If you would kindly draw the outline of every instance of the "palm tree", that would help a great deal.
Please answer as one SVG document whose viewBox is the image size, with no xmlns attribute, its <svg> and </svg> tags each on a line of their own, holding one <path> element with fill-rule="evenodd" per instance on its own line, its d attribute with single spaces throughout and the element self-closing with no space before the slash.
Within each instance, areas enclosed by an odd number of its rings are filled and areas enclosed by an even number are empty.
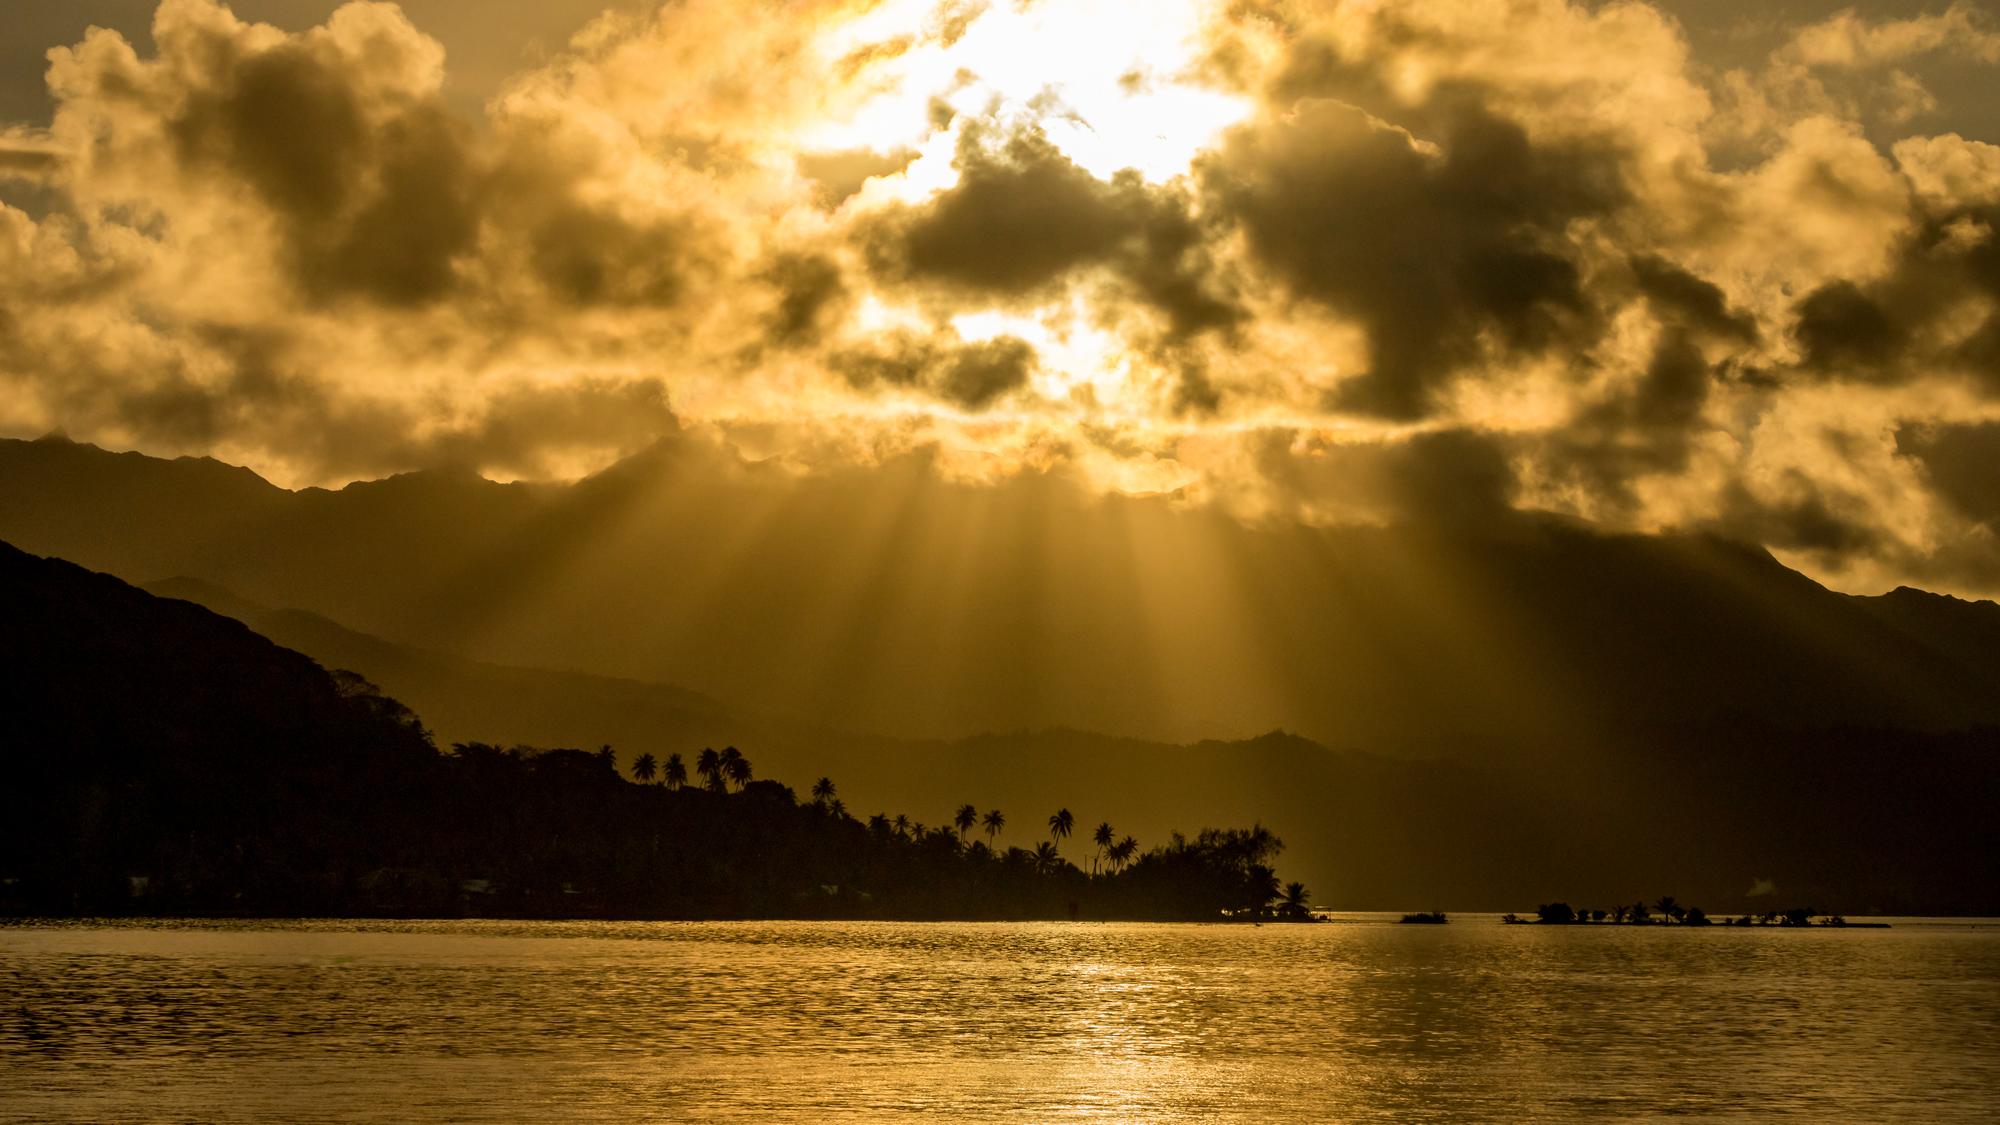
<svg viewBox="0 0 2000 1125">
<path fill-rule="evenodd" d="M 600 748 L 596 755 L 597 761 L 606 769 L 616 775 L 616 755 L 611 745 L 604 744 Z"/>
<path fill-rule="evenodd" d="M 1621 924 L 1625 922 L 1631 908 L 1621 904 L 1615 907 L 1611 913 L 1614 923 Z"/>
<path fill-rule="evenodd" d="M 984 815 L 982 821 L 985 833 L 989 836 L 989 840 L 996 840 L 999 833 L 1005 828 L 1005 817 L 1001 810 L 993 809 Z"/>
<path fill-rule="evenodd" d="M 828 812 L 835 820 L 844 820 L 847 814 L 843 799 L 836 797 L 828 804 Z"/>
<path fill-rule="evenodd" d="M 678 789 L 686 783 L 688 774 L 686 766 L 680 753 L 674 752 L 669 755 L 664 768 L 664 782 L 670 789 Z"/>
<path fill-rule="evenodd" d="M 829 777 L 823 776 L 816 781 L 811 790 L 811 795 L 814 805 L 824 807 L 836 794 L 836 787 Z"/>
<path fill-rule="evenodd" d="M 719 756 L 713 748 L 704 748 L 697 757 L 696 772 L 702 778 L 704 787 L 710 791 L 720 791 L 724 787 Z"/>
<path fill-rule="evenodd" d="M 1280 887 L 1275 870 L 1265 865 L 1253 863 L 1249 869 L 1246 891 L 1247 904 L 1253 917 L 1263 917 L 1268 914 L 1269 904 L 1280 896 Z"/>
<path fill-rule="evenodd" d="M 631 770 L 633 777 L 641 783 L 650 783 L 657 774 L 657 760 L 654 754 L 648 752 L 641 755 L 632 763 Z"/>
<path fill-rule="evenodd" d="M 1048 823 L 1052 841 L 1070 837 L 1074 822 L 1073 817 L 1067 808 L 1062 808 L 1048 818 Z"/>
<path fill-rule="evenodd" d="M 888 835 L 890 831 L 890 820 L 886 813 L 878 813 L 870 817 L 867 823 L 868 828 L 871 833 L 879 837 Z"/>
<path fill-rule="evenodd" d="M 1132 859 L 1137 851 L 1137 843 L 1135 839 L 1128 835 L 1109 850 L 1109 857 L 1121 871 Z"/>
<path fill-rule="evenodd" d="M 1093 859 L 1093 874 L 1097 869 L 1101 860 L 1115 839 L 1114 830 L 1108 822 L 1101 822 L 1093 832 L 1092 839 L 1098 853 Z"/>
<path fill-rule="evenodd" d="M 1308 915 L 1307 903 L 1310 897 L 1310 893 L 1302 882 L 1290 882 L 1285 885 L 1283 893 L 1282 912 L 1287 917 L 1302 918 Z"/>
<path fill-rule="evenodd" d="M 1045 841 L 1038 844 L 1035 854 L 1035 865 L 1038 872 L 1045 875 L 1053 874 L 1061 868 L 1063 861 L 1054 843 Z"/>
<path fill-rule="evenodd" d="M 1653 906 L 1664 918 L 1677 918 L 1679 906 L 1674 896 L 1667 895 L 1655 900 Z"/>
<path fill-rule="evenodd" d="M 893 818 L 892 826 L 897 836 L 907 838 L 910 834 L 911 820 L 906 814 L 899 813 Z"/>
<path fill-rule="evenodd" d="M 978 810 L 970 803 L 959 806 L 953 817 L 953 823 L 962 840 L 965 834 L 971 830 L 978 822 L 979 817 Z"/>
<path fill-rule="evenodd" d="M 749 760 L 745 757 L 732 745 L 724 749 L 720 757 L 722 770 L 727 780 L 735 783 L 740 791 L 752 778 L 752 770 Z"/>
</svg>

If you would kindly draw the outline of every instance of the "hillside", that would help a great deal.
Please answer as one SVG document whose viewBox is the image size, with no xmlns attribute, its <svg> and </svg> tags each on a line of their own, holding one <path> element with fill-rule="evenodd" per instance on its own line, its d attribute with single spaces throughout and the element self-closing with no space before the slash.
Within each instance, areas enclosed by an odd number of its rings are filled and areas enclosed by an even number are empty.
<svg viewBox="0 0 2000 1125">
<path fill-rule="evenodd" d="M 304 655 L 276 646 L 236 621 L 183 602 L 157 599 L 116 579 L 0 545 L 0 638 L 11 671 L 0 682 L 0 715 L 5 715 L 7 785 L 0 788 L 0 873 L 9 897 L 44 902 L 57 895 L 80 905 L 123 900 L 131 876 L 206 890 L 189 900 L 221 907 L 220 885 L 275 905 L 317 895 L 364 870 L 406 862 L 410 845 L 404 829 L 425 800 L 418 784 L 437 757 L 410 713 L 355 680 L 330 674 Z"/>
<path fill-rule="evenodd" d="M 732 742 L 752 752 L 766 773 L 799 780 L 830 774 L 855 812 L 902 811 L 937 825 L 961 802 L 1006 810 L 1013 825 L 1004 839 L 1032 843 L 1047 811 L 1068 806 L 1088 825 L 1102 819 L 1150 844 L 1205 823 L 1264 823 L 1287 841 L 1286 868 L 1313 886 L 1321 904 L 1341 908 L 1474 907 L 1502 910 L 1557 893 L 1609 901 L 1672 885 L 1717 908 L 1755 908 L 1747 892 L 1760 881 L 1809 898 L 1901 909 L 1981 909 L 2000 904 L 2000 883 L 1982 808 L 2000 796 L 2000 740 L 1991 732 L 1937 736 L 1878 730 L 1790 731 L 1730 723 L 1652 728 L 1624 752 L 1593 757 L 1586 766 L 1479 745 L 1458 746 L 1453 757 L 1414 760 L 1338 751 L 1292 735 L 1175 745 L 1062 730 L 1027 731 L 948 741 L 906 741 L 762 719 L 669 686 L 485 663 L 397 646 L 308 613 L 262 608 L 206 584 L 176 579 L 153 589 L 199 600 L 332 665 L 357 667 L 418 708 L 443 739 L 618 747 L 622 761 Z M 1808 777 L 1816 797 L 1798 799 Z"/>
<path fill-rule="evenodd" d="M 1635 742 L 1660 725 L 1743 719 L 1798 731 L 1832 723 L 1942 732 L 2000 720 L 2000 646 L 1986 644 L 1994 607 L 1950 601 L 1913 613 L 1827 590 L 1756 549 L 1699 534 L 1628 537 L 1534 515 L 1452 525 L 1336 529 L 1246 525 L 1163 498 L 1093 498 L 1053 475 L 982 487 L 947 482 L 921 460 L 804 480 L 681 437 L 575 485 L 500 485 L 450 471 L 292 493 L 211 461 L 159 461 L 60 441 L 0 442 L 0 537 L 142 582 L 191 576 L 265 605 L 298 608 L 402 645 L 507 665 L 569 668 L 610 678 L 676 684 L 750 714 L 910 739 L 957 738 L 984 731 L 1073 727 L 1176 743 L 1287 728 L 1324 743 L 1427 756 L 1479 746 L 1583 758 Z"/>
<path fill-rule="evenodd" d="M 0 794 L 0 915 L 124 913 L 614 917 L 1144 918 L 1221 921 L 1227 911 L 1267 919 L 1275 907 L 1277 842 L 1261 831 L 1218 830 L 1127 854 L 1116 873 L 1092 880 L 1045 845 L 1032 851 L 934 824 L 929 832 L 848 815 L 830 802 L 801 803 L 783 782 L 755 777 L 750 759 L 733 748 L 691 757 L 702 787 L 626 781 L 609 752 L 468 745 L 439 756 L 410 712 L 348 673 L 333 673 L 231 620 L 184 601 L 155 597 L 102 574 L 0 545 L 0 619 L 14 672 L 0 693 L 9 784 Z"/>
</svg>

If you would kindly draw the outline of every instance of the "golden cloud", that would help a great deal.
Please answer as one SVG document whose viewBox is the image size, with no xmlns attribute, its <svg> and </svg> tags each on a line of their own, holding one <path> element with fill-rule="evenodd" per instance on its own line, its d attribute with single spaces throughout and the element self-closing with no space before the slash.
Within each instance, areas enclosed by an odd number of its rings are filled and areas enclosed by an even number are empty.
<svg viewBox="0 0 2000 1125">
<path fill-rule="evenodd" d="M 1101 0 L 1028 4 L 686 1 L 591 23 L 554 59 L 514 77 L 475 121 L 445 101 L 445 52 L 393 4 L 353 2 L 297 34 L 241 20 L 215 0 L 162 0 L 149 57 L 109 30 L 51 52 L 52 125 L 0 130 L 0 179 L 32 183 L 48 204 L 0 209 L 0 426 L 243 461 L 290 482 L 330 481 L 448 461 L 514 477 L 584 473 L 686 424 L 812 470 L 929 448 L 942 470 L 975 477 L 1064 463 L 1108 489 L 1167 491 L 1251 517 L 1325 521 L 1466 518 L 1528 505 L 1639 528 L 1711 526 L 1765 543 L 1832 580 L 1923 578 L 1969 590 L 2000 590 L 1991 503 L 1968 468 L 2000 416 L 2000 149 L 1976 139 L 1922 133 L 1925 58 L 2000 62 L 1993 22 L 1967 4 L 1909 21 L 1842 16 L 1791 30 L 1760 71 L 1705 68 L 1672 18 L 1641 2 L 1163 3 L 1145 28 L 1115 38 L 1124 8 Z M 1900 102 L 1864 96 L 1858 76 L 1892 71 Z"/>
</svg>

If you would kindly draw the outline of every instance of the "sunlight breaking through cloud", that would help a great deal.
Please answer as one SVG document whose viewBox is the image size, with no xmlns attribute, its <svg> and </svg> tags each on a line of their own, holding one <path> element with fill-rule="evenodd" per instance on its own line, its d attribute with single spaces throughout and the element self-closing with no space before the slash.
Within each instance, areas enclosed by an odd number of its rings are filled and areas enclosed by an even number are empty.
<svg viewBox="0 0 2000 1125">
<path fill-rule="evenodd" d="M 1902 18 L 1846 13 L 1776 35 L 1761 62 L 1708 65 L 1676 18 L 1650 4 L 1201 2 L 1132 6 L 1100 0 L 693 1 L 610 11 L 502 86 L 475 120 L 446 96 L 447 51 L 394 4 L 350 2 L 303 31 L 247 22 L 215 0 L 162 0 L 149 49 L 106 29 L 49 53 L 53 121 L 0 129 L 0 429 L 235 459 L 289 483 L 332 482 L 447 462 L 505 477 L 582 475 L 686 425 L 814 472 L 928 449 L 940 470 L 979 479 L 1068 465 L 1109 491 L 1160 491 L 1251 519 L 1386 522 L 1493 504 L 1550 509 L 1625 528 L 1703 527 L 1754 541 L 1830 582 L 2000 591 L 1992 483 L 1971 469 L 2000 439 L 2000 147 L 1932 126 L 1949 90 L 1927 67 L 1991 67 L 2000 25 L 1974 5 Z"/>
</svg>

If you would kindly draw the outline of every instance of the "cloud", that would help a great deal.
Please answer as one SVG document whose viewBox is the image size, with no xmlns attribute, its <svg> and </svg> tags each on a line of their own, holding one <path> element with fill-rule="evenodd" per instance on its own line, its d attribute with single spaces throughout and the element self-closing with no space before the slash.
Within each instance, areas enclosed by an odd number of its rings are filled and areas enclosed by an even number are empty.
<svg viewBox="0 0 2000 1125">
<path fill-rule="evenodd" d="M 54 173 L 62 162 L 63 152 L 59 145 L 44 132 L 23 127 L 0 128 L 0 179 L 41 180 Z"/>
<path fill-rule="evenodd" d="M 858 388 L 884 387 L 921 390 L 966 410 L 982 411 L 1007 394 L 1025 386 L 1038 363 L 1035 348 L 1017 337 L 1003 335 L 969 344 L 949 338 L 935 339 L 903 333 L 873 347 L 836 353 L 832 358 L 833 366 Z"/>
<path fill-rule="evenodd" d="M 1970 4 L 1954 3 L 1943 11 L 1908 18 L 1871 21 L 1852 7 L 1796 32 L 1779 53 L 1805 65 L 1848 68 L 1892 65 L 1931 52 L 1947 52 L 1987 63 L 2000 62 L 2000 29 L 1982 10 Z"/>
<path fill-rule="evenodd" d="M 812 471 L 920 452 L 935 471 L 983 478 L 1065 464 L 1105 488 L 1159 491 L 1256 519 L 1477 521 L 1536 507 L 1638 530 L 1703 526 L 1763 543 L 1822 578 L 1858 588 L 1926 577 L 1966 592 L 2000 592 L 1980 434 L 2000 417 L 2000 146 L 1919 126 L 1954 87 L 1932 69 L 1992 64 L 1995 24 L 1970 4 L 1903 20 L 1849 13 L 1778 31 L 1756 66 L 1729 68 L 1697 56 L 1681 24 L 1647 3 L 1165 2 L 1133 37 L 1174 60 L 1014 49 L 1012 35 L 1065 5 L 876 5 L 846 0 L 767 5 L 691 0 L 605 15 L 470 115 L 447 100 L 444 50 L 393 4 L 349 3 L 300 32 L 243 21 L 214 0 L 164 0 L 148 52 L 106 30 L 52 52 L 48 78 L 57 109 L 48 129 L 1 128 L 0 300 L 0 428 L 237 459 L 290 482 L 334 481 L 448 462 L 508 475 L 581 474 L 682 426 L 710 429 Z"/>
<path fill-rule="evenodd" d="M 859 222 L 869 272 L 892 288 L 910 289 L 935 306 L 1024 307 L 1056 300 L 1078 285 L 1092 288 L 1098 317 L 1127 336 L 1126 345 L 1166 372 L 1173 412 L 1213 412 L 1220 399 L 1188 344 L 1198 336 L 1229 333 L 1247 317 L 1212 251 L 1213 234 L 1195 214 L 1199 202 L 1185 185 L 1152 185 L 1129 171 L 1101 181 L 1069 158 L 1037 127 L 975 122 L 963 126 L 955 149 L 956 184 L 923 202 L 889 207 Z"/>
<path fill-rule="evenodd" d="M 920 154 L 914 149 L 906 147 L 883 153 L 864 147 L 824 152 L 801 153 L 796 158 L 798 168 L 814 185 L 816 197 L 823 207 L 835 208 L 860 192 L 869 179 L 889 176 L 904 171 Z"/>
<path fill-rule="evenodd" d="M 1347 104 L 1309 99 L 1278 119 L 1240 130 L 1202 167 L 1206 187 L 1221 212 L 1242 225 L 1253 251 L 1297 294 L 1359 319 L 1368 333 L 1368 369 L 1336 389 L 1335 401 L 1365 412 L 1403 420 L 1427 414 L 1439 384 L 1475 361 L 1489 342 L 1502 350 L 1538 350 L 1588 339 L 1596 323 L 1577 259 L 1564 234 L 1568 222 L 1613 208 L 1621 199 L 1615 163 L 1590 150 L 1536 147 L 1519 126 L 1480 114 L 1469 114 L 1439 146 L 1429 146 Z"/>
</svg>

